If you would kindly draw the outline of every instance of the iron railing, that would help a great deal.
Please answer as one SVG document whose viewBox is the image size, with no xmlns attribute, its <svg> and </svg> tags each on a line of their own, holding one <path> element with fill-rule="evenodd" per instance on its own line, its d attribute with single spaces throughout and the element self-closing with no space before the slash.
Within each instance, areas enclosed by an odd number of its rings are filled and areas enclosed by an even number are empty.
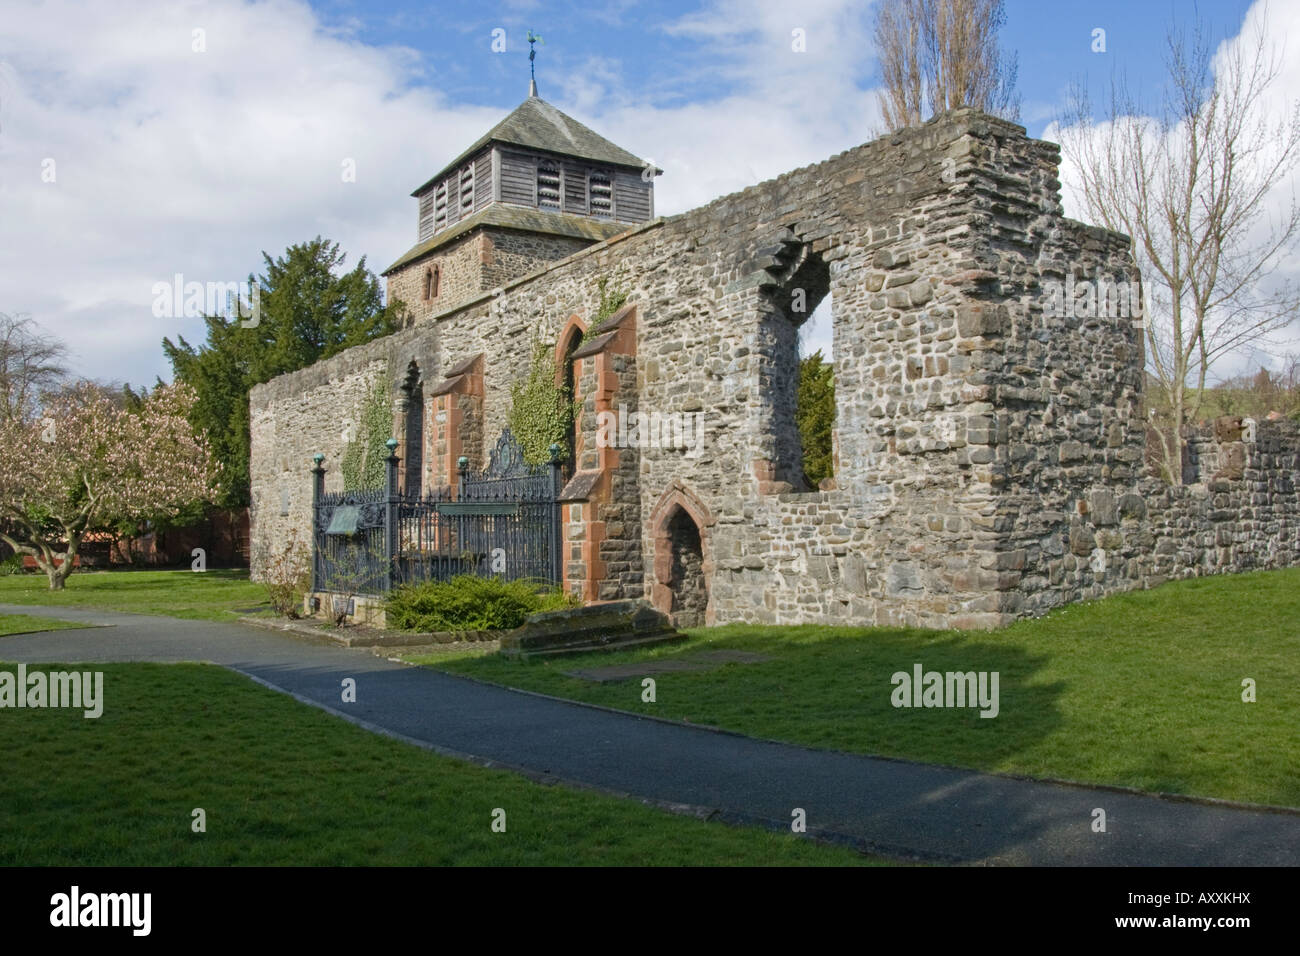
<svg viewBox="0 0 1300 956">
<path fill-rule="evenodd" d="M 433 489 L 417 497 L 400 493 L 394 440 L 389 442 L 385 489 L 324 492 L 323 457 L 318 455 L 314 471 L 312 591 L 378 596 L 398 585 L 429 580 L 445 580 L 462 573 L 499 576 L 508 580 L 527 578 L 559 585 L 562 581 L 560 510 L 561 466 L 557 459 L 544 466 L 527 466 L 509 430 L 502 435 L 483 472 L 471 472 L 462 457 L 456 486 Z"/>
</svg>

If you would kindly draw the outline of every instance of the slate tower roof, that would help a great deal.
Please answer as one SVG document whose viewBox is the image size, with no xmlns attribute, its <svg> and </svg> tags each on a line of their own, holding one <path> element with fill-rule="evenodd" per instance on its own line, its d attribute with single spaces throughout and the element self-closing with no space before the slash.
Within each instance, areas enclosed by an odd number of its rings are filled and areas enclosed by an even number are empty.
<svg viewBox="0 0 1300 956">
<path fill-rule="evenodd" d="M 549 152 L 605 164 L 641 169 L 646 165 L 641 158 L 618 146 L 539 97 L 532 94 L 508 115 L 411 194 L 418 195 L 485 146 L 493 142 Z"/>
<path fill-rule="evenodd" d="M 480 250 L 482 281 L 498 285 L 520 270 L 529 271 L 592 243 L 601 241 L 654 218 L 653 181 L 660 171 L 533 94 L 410 194 L 418 200 L 417 241 L 384 272 L 385 276 L 431 257 L 471 234 L 531 234 L 561 241 L 512 253 L 509 266 L 499 265 L 491 250 Z M 448 301 L 441 293 L 441 266 L 432 260 L 427 264 L 439 277 L 425 282 L 429 300 Z"/>
</svg>

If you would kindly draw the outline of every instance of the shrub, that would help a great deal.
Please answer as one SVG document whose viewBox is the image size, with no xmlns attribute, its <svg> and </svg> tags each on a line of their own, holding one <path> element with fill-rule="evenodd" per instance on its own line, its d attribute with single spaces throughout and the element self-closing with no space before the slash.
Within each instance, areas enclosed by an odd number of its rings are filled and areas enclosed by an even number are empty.
<svg viewBox="0 0 1300 956">
<path fill-rule="evenodd" d="M 343 627 L 347 625 L 348 610 L 357 594 L 361 593 L 370 580 L 370 571 L 366 563 L 365 550 L 357 542 L 350 542 L 341 549 L 341 553 L 336 552 L 320 589 L 331 594 L 330 615 L 336 627 Z"/>
<path fill-rule="evenodd" d="M 13 553 L 0 560 L 0 576 L 4 576 L 18 574 L 23 571 L 23 558 L 21 554 Z"/>
<path fill-rule="evenodd" d="M 429 581 L 396 589 L 388 596 L 386 614 L 389 627 L 409 631 L 502 630 L 518 627 L 532 613 L 576 606 L 576 600 L 562 593 L 558 588 L 530 580 L 505 581 L 498 578 L 459 575 L 446 582 Z"/>
<path fill-rule="evenodd" d="M 258 562 L 262 569 L 262 580 L 273 608 L 279 614 L 292 619 L 299 617 L 303 599 L 310 587 L 311 575 L 309 550 L 298 540 L 296 529 L 289 532 L 289 539 L 282 549 L 276 549 L 264 544 L 258 548 Z"/>
</svg>

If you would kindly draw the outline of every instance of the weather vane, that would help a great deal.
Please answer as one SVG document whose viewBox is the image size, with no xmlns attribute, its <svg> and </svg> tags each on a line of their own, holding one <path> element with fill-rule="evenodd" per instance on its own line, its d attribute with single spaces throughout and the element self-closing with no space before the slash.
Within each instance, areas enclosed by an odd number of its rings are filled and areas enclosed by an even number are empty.
<svg viewBox="0 0 1300 956">
<path fill-rule="evenodd" d="M 536 51 L 534 45 L 536 43 L 544 43 L 541 36 L 529 30 L 527 34 L 527 41 L 530 46 L 529 61 L 530 59 L 530 95 L 537 96 L 535 77 L 535 63 Z"/>
</svg>

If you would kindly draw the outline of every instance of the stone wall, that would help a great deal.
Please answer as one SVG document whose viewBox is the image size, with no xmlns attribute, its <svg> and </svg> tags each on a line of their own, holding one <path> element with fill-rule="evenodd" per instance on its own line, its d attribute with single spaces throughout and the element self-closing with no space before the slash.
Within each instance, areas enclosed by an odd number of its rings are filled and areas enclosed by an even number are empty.
<svg viewBox="0 0 1300 956">
<path fill-rule="evenodd" d="M 1008 174 L 994 179 L 977 173 L 981 212 L 976 228 L 989 239 L 989 254 L 969 278 L 982 310 L 972 318 L 987 345 L 981 390 L 988 402 L 978 418 L 968 421 L 968 440 L 980 447 L 974 454 L 988 471 L 995 502 L 980 563 L 970 571 L 997 590 L 988 607 L 1004 621 L 1023 613 L 1039 613 L 1064 600 L 1094 596 L 1127 586 L 1119 568 L 1092 560 L 1095 539 L 1088 529 L 1087 509 L 1091 500 L 1117 500 L 1131 490 L 1142 469 L 1145 431 L 1140 415 L 1143 378 L 1143 330 L 1129 317 L 1054 307 L 1048 284 L 1103 279 L 1136 284 L 1137 273 L 1128 256 L 1128 238 L 1060 219 L 1057 146 L 1038 142 L 1025 151 L 1001 150 L 992 157 Z"/>
<path fill-rule="evenodd" d="M 1102 497 L 1087 514 L 1100 550 L 1092 552 L 1098 562 L 1117 567 L 1122 580 L 1130 586 L 1152 587 L 1170 579 L 1300 565 L 1300 425 L 1290 421 L 1253 422 L 1230 418 L 1189 431 L 1187 484 L 1174 488 L 1153 477 L 1140 482 L 1136 489 L 1114 503 Z"/>
<path fill-rule="evenodd" d="M 436 374 L 435 336 L 427 329 L 402 331 L 254 387 L 250 395 L 250 451 L 251 501 L 250 564 L 253 580 L 261 580 L 270 555 L 283 552 L 286 541 L 308 542 L 311 523 L 312 489 L 310 471 L 315 453 L 324 454 L 326 491 L 343 491 L 341 463 L 349 434 L 355 434 L 364 404 L 378 376 L 386 373 L 394 410 L 394 435 L 400 435 L 399 400 L 413 360 L 425 369 L 424 382 Z"/>
<path fill-rule="evenodd" d="M 568 256 L 591 244 L 590 240 L 574 237 L 538 234 L 508 230 L 485 230 L 482 257 L 482 291 L 488 291 Z"/>
<path fill-rule="evenodd" d="M 440 247 L 434 252 L 401 267 L 387 275 L 387 301 L 400 300 L 407 306 L 403 324 L 409 325 L 431 321 L 434 317 L 511 281 L 566 257 L 591 244 L 591 240 L 566 236 L 542 235 L 506 229 L 478 228 Z M 426 271 L 435 267 L 440 271 L 438 295 L 427 301 L 423 299 Z"/>
<path fill-rule="evenodd" d="M 640 595 L 644 589 L 641 530 L 639 448 L 623 447 L 617 422 L 630 423 L 639 406 L 636 348 L 636 306 L 626 306 L 595 330 L 590 341 L 569 352 L 575 400 L 580 409 L 574 428 L 574 473 L 561 496 L 569 512 L 565 581 L 570 592 L 590 600 L 617 600 L 628 594 Z"/>
<path fill-rule="evenodd" d="M 596 349 L 574 364 L 581 392 L 643 417 L 701 416 L 703 441 L 690 447 L 656 438 L 596 455 L 592 422 L 580 426 L 580 480 L 565 505 L 566 567 L 593 599 L 649 598 L 661 609 L 699 610 L 698 578 L 708 590 L 704 621 L 803 622 L 989 627 L 1069 601 L 1153 582 L 1163 574 L 1246 567 L 1253 550 L 1280 564 L 1295 562 L 1293 446 L 1260 425 L 1259 451 L 1243 451 L 1239 489 L 1163 492 L 1142 477 L 1142 332 L 1122 317 L 1077 318 L 1050 307 L 1046 289 L 1066 276 L 1135 279 L 1127 239 L 1062 218 L 1055 146 L 1026 138 L 1022 127 L 961 109 L 665 220 L 648 223 L 490 290 L 403 332 L 258 388 L 253 394 L 255 511 L 253 540 L 275 539 L 289 526 L 266 503 L 300 474 L 290 516 L 303 528 L 311 453 L 327 447 L 382 357 L 396 374 L 415 358 L 427 384 L 482 353 L 473 413 L 460 416 L 464 449 L 491 448 L 506 422 L 511 381 L 526 373 L 535 344 L 554 349 L 561 332 L 586 324 L 598 308 L 600 279 L 626 292 L 636 315 L 633 342 Z M 797 328 L 827 293 L 832 294 L 836 369 L 835 478 L 825 491 L 805 488 L 793 412 Z M 1203 448 L 1200 461 L 1236 452 Z M 1198 545 L 1179 543 L 1195 523 Z"/>
<path fill-rule="evenodd" d="M 483 260 L 491 245 L 481 230 L 475 230 L 439 247 L 436 252 L 406 265 L 387 276 L 387 302 L 401 301 L 406 305 L 405 324 L 427 321 L 436 314 L 455 307 L 480 294 L 486 287 Z M 424 300 L 425 274 L 431 267 L 439 270 L 438 295 L 428 300 Z"/>
</svg>

